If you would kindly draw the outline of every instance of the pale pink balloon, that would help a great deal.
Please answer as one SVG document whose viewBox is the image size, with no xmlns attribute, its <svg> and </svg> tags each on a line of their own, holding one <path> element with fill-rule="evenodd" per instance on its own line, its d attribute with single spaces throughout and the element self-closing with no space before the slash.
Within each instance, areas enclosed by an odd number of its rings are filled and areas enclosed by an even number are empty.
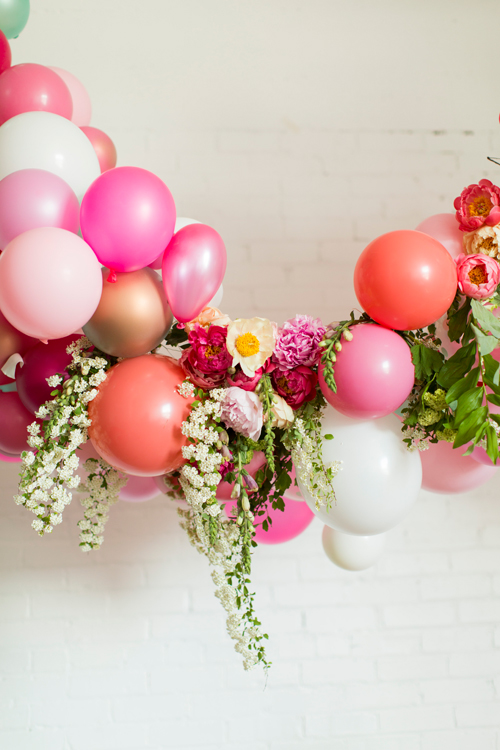
<svg viewBox="0 0 500 750">
<path fill-rule="evenodd" d="M 456 258 L 459 254 L 463 252 L 463 234 L 459 229 L 459 225 L 454 214 L 450 213 L 442 213 L 428 217 L 416 227 L 416 230 L 424 233 L 439 241 L 448 251 L 452 258 Z"/>
<path fill-rule="evenodd" d="M 268 506 L 266 515 L 255 517 L 255 540 L 259 544 L 281 544 L 299 536 L 310 524 L 315 517 L 313 512 L 305 502 L 298 502 L 286 494 L 283 498 L 285 507 L 284 511 L 273 509 L 271 503 Z M 229 518 L 235 517 L 236 501 L 228 501 L 225 506 L 225 511 Z M 267 531 L 263 530 L 262 523 L 267 516 L 271 518 L 272 522 Z"/>
<path fill-rule="evenodd" d="M 23 63 L 9 68 L 0 76 L 0 125 L 15 116 L 26 112 L 39 111 L 46 111 L 66 118 L 71 119 L 73 105 L 70 92 L 65 82 L 50 68 L 42 65 L 31 63 Z"/>
<path fill-rule="evenodd" d="M 219 234 L 209 226 L 202 224 L 191 224 L 182 229 L 174 235 L 164 253 L 162 265 L 162 278 L 168 300 L 174 315 L 181 322 L 187 322 L 194 319 L 214 296 L 223 280 L 227 263 L 225 246 Z"/>
<path fill-rule="evenodd" d="M 79 231 L 79 202 L 74 192 L 62 178 L 51 172 L 39 169 L 24 169 L 9 174 L 0 181 L 0 248 L 4 249 L 10 241 L 25 231 L 41 227 L 57 227 L 75 233 Z"/>
<path fill-rule="evenodd" d="M 132 503 L 141 503 L 146 502 L 159 495 L 160 493 L 154 477 L 144 477 L 128 475 L 127 484 L 120 490 L 119 499 L 125 502 Z"/>
<path fill-rule="evenodd" d="M 323 365 L 319 370 L 319 380 L 321 389 L 328 402 L 338 411 L 348 417 L 359 419 L 369 419 L 383 417 L 395 411 L 407 398 L 414 384 L 414 369 L 410 349 L 404 340 L 394 331 L 375 324 L 362 324 L 354 327 L 352 331 L 353 337 L 351 341 L 342 341 L 342 350 L 338 353 L 334 368 L 334 373 L 337 389 L 336 394 L 327 386 L 323 376 Z"/>
<path fill-rule="evenodd" d="M 95 151 L 99 162 L 101 173 L 105 172 L 115 167 L 117 162 L 117 153 L 115 145 L 109 136 L 101 130 L 88 126 L 84 126 L 80 128 L 90 141 Z"/>
<path fill-rule="evenodd" d="M 87 323 L 98 306 L 102 290 L 102 277 L 100 265 L 90 247 L 78 236 L 64 229 L 43 227 L 30 230 L 12 240 L 0 256 L 0 309 L 11 325 L 28 335 L 43 340 L 54 339 L 69 335 Z"/>
<path fill-rule="evenodd" d="M 90 123 L 92 111 L 92 107 L 90 98 L 85 88 L 78 78 L 71 73 L 58 67 L 50 66 L 50 69 L 59 75 L 68 88 L 71 96 L 73 108 L 71 121 L 79 127 L 86 126 Z"/>
<path fill-rule="evenodd" d="M 496 467 L 480 464 L 470 456 L 463 456 L 466 446 L 454 450 L 451 443 L 441 441 L 436 444 L 431 444 L 428 450 L 420 452 L 423 473 L 422 488 L 430 492 L 446 494 L 456 494 L 470 491 L 480 486 L 490 479 L 496 473 Z"/>
<path fill-rule="evenodd" d="M 170 483 L 173 479 L 167 475 L 161 475 L 159 476 L 153 477 L 153 479 L 159 492 L 164 495 L 167 495 L 171 490 Z M 186 509 L 190 507 L 188 503 L 182 498 L 173 497 L 169 497 L 172 501 L 176 503 L 179 507 Z M 174 480 L 173 484 L 178 486 L 180 488 L 178 480 Z"/>
<path fill-rule="evenodd" d="M 113 270 L 123 272 L 139 270 L 152 262 L 169 243 L 174 231 L 176 213 L 173 198 L 167 186 L 153 173 L 137 167 L 120 167 L 106 171 L 93 182 L 83 198 L 80 217 L 82 236 L 94 251 L 101 264 Z"/>
</svg>

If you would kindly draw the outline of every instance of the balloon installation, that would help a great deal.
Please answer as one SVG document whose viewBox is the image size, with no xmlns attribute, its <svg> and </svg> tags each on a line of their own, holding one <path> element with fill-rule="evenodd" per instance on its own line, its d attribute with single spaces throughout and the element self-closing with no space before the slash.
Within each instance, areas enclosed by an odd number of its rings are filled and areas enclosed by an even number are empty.
<svg viewBox="0 0 500 750">
<path fill-rule="evenodd" d="M 390 231 L 368 243 L 354 267 L 354 288 L 363 312 L 327 326 L 309 314 L 296 315 L 279 325 L 264 317 L 231 318 L 220 309 L 227 258 L 224 241 L 214 227 L 177 216 L 173 195 L 160 177 L 138 166 L 118 166 L 113 140 L 91 122 L 92 106 L 84 84 L 69 71 L 29 62 L 13 66 L 8 39 L 17 37 L 29 18 L 29 0 L 0 0 L 0 291 L 0 461 L 22 460 L 17 502 L 31 514 L 33 531 L 44 537 L 60 524 L 74 493 L 81 490 L 80 549 L 99 550 L 111 508 L 119 500 L 129 503 L 173 499 L 190 542 L 210 560 L 217 596 L 227 610 L 229 630 L 248 670 L 258 663 L 268 668 L 264 631 L 257 627 L 249 578 L 256 546 L 291 543 L 318 517 L 324 526 L 322 542 L 327 558 L 344 570 L 362 571 L 380 559 L 388 531 L 408 518 L 421 489 L 450 494 L 475 489 L 497 472 L 500 425 L 500 320 L 494 313 L 500 301 L 500 188 L 485 178 L 463 189 L 452 205 L 456 213 L 431 215 L 413 229 Z"/>
</svg>

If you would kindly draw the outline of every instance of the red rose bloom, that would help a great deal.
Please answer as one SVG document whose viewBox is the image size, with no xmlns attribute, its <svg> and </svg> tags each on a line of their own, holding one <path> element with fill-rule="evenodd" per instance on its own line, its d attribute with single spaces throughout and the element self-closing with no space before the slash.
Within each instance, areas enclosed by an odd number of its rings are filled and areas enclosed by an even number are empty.
<svg viewBox="0 0 500 750">
<path fill-rule="evenodd" d="M 277 393 L 295 410 L 299 408 L 303 403 L 312 400 L 316 394 L 316 386 L 318 378 L 317 374 L 310 368 L 305 366 L 300 366 L 293 369 L 277 368 L 272 371 L 271 377 Z"/>
<path fill-rule="evenodd" d="M 215 372 L 208 374 L 201 371 L 193 364 L 193 348 L 189 348 L 184 351 L 179 361 L 179 363 L 186 375 L 195 386 L 208 390 L 214 388 L 223 386 L 225 382 L 225 371 Z"/>
<path fill-rule="evenodd" d="M 227 327 L 222 327 L 213 325 L 206 329 L 198 324 L 196 324 L 194 329 L 189 333 L 188 337 L 192 347 L 190 357 L 191 364 L 198 370 L 206 374 L 226 373 L 232 362 L 232 358 L 227 349 L 226 344 Z"/>
</svg>

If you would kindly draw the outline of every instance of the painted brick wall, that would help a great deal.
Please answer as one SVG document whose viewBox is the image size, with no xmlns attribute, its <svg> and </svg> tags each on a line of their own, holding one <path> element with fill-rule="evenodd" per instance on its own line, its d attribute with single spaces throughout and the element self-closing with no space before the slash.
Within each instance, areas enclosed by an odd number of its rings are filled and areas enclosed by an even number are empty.
<svg viewBox="0 0 500 750">
<path fill-rule="evenodd" d="M 17 468 L 1 464 L 0 469 L 0 746 L 8 750 L 433 750 L 500 750 L 500 480 L 495 479 L 476 492 L 450 497 L 424 493 L 406 521 L 389 534 L 387 553 L 375 568 L 360 574 L 339 571 L 323 555 L 317 521 L 297 540 L 276 548 L 260 548 L 253 559 L 259 614 L 270 635 L 271 674 L 244 673 L 229 640 L 204 560 L 191 548 L 177 524 L 176 513 L 161 497 L 143 505 L 114 507 L 102 551 L 84 556 L 77 547 L 77 500 L 52 536 L 41 540 L 29 529 L 31 517 L 12 503 Z M 36 0 L 27 30 L 13 44 L 15 62 L 34 61 L 70 69 L 86 84 L 94 104 L 93 124 L 107 131 L 117 144 L 121 164 L 139 165 L 157 172 L 172 189 L 180 214 L 211 223 L 225 238 L 229 256 L 223 307 L 232 316 L 262 315 L 281 321 L 297 312 L 318 315 L 326 322 L 344 317 L 356 303 L 351 278 L 356 258 L 368 242 L 382 232 L 413 226 L 430 214 L 452 210 L 452 201 L 464 185 L 486 176 L 499 180 L 499 170 L 484 159 L 499 152 L 498 99 L 495 95 L 499 9 L 496 2 L 468 3 L 415 3 L 309 0 L 227 1 Z"/>
</svg>

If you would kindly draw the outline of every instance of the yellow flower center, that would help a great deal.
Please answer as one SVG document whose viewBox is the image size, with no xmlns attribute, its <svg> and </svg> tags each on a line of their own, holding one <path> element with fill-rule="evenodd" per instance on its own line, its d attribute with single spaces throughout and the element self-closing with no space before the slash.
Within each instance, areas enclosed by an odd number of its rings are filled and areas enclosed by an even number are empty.
<svg viewBox="0 0 500 750">
<path fill-rule="evenodd" d="M 488 216 L 493 206 L 488 196 L 484 195 L 480 195 L 475 198 L 471 202 L 468 207 L 469 216 Z"/>
<path fill-rule="evenodd" d="M 293 394 L 293 390 L 289 386 L 287 378 L 283 375 L 278 378 L 277 379 L 277 384 L 281 389 L 282 391 L 288 395 L 289 395 Z"/>
<path fill-rule="evenodd" d="M 258 353 L 260 350 L 260 345 L 259 341 L 256 336 L 249 332 L 241 335 L 237 338 L 235 342 L 235 346 L 238 352 L 244 357 L 248 357 Z"/>
<path fill-rule="evenodd" d="M 480 244 L 481 252 L 488 254 L 494 247 L 494 238 L 490 237 L 486 237 Z"/>
<path fill-rule="evenodd" d="M 484 266 L 476 266 L 467 274 L 471 282 L 472 283 L 478 286 L 483 283 L 487 281 L 488 277 L 486 272 Z"/>
<path fill-rule="evenodd" d="M 208 345 L 205 349 L 204 354 L 205 358 L 209 359 L 210 358 L 215 356 L 219 354 L 222 348 L 223 347 L 219 346 Z"/>
</svg>

